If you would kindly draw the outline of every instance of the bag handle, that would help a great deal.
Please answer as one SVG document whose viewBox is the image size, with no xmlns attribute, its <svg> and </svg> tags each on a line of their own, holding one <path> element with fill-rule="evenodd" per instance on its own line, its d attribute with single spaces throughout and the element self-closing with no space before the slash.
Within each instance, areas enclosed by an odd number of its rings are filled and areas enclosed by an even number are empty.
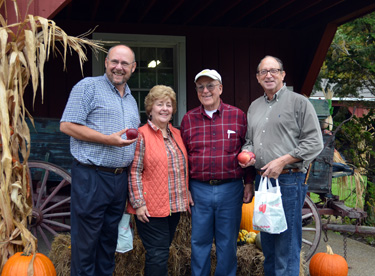
<svg viewBox="0 0 375 276">
<path fill-rule="evenodd" d="M 271 181 L 267 178 L 269 177 L 263 177 L 262 175 L 258 189 L 258 191 L 266 192 L 268 189 L 268 182 Z"/>
</svg>

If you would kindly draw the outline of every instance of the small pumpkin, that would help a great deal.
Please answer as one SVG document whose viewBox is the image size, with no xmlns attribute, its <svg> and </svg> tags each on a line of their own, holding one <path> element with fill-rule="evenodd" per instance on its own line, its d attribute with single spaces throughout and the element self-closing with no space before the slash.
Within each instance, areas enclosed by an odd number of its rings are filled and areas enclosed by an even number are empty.
<svg viewBox="0 0 375 276">
<path fill-rule="evenodd" d="M 311 259 L 309 266 L 309 271 L 311 276 L 348 276 L 348 265 L 345 259 L 341 256 L 333 253 L 332 248 L 327 244 L 327 253 L 321 252 L 315 254 Z"/>
<path fill-rule="evenodd" d="M 3 268 L 1 276 L 27 276 L 28 267 L 30 262 L 32 259 L 33 255 L 27 255 L 22 252 L 18 252 L 11 256 L 5 264 Z M 36 253 L 33 265 L 34 275 L 41 276 L 56 276 L 56 271 L 54 265 L 48 257 L 41 253 Z"/>
<path fill-rule="evenodd" d="M 250 203 L 244 203 L 242 206 L 242 214 L 240 226 L 240 229 L 244 229 L 248 231 L 248 232 L 252 232 L 259 233 L 259 231 L 253 229 L 253 221 L 252 223 L 254 208 L 254 196 L 252 200 Z"/>
</svg>

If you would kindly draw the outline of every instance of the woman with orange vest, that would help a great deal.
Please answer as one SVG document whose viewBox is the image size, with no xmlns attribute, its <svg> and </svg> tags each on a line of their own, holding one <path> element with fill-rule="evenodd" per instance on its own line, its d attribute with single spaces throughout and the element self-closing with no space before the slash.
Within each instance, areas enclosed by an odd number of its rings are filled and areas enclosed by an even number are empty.
<svg viewBox="0 0 375 276">
<path fill-rule="evenodd" d="M 145 99 L 145 109 L 149 118 L 146 124 L 138 129 L 139 133 L 134 158 L 129 175 L 129 197 L 128 212 L 134 214 L 138 233 L 146 250 L 145 269 L 145 275 L 168 276 L 168 268 L 169 248 L 172 242 L 180 217 L 180 213 L 189 210 L 190 193 L 188 187 L 188 165 L 186 149 L 180 135 L 180 131 L 169 123 L 176 110 L 176 95 L 172 88 L 162 85 L 157 85 L 152 88 Z"/>
</svg>

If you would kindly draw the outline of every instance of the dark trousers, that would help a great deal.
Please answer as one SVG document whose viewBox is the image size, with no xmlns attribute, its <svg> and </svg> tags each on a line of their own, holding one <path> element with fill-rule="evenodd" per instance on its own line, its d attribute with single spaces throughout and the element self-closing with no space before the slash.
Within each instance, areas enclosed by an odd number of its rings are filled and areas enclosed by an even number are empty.
<svg viewBox="0 0 375 276">
<path fill-rule="evenodd" d="M 136 225 L 138 233 L 146 250 L 145 267 L 145 276 L 168 276 L 168 268 L 169 248 L 172 242 L 180 217 L 180 213 L 172 213 L 171 216 L 159 218 L 153 217 L 149 217 L 149 223 L 144 223 L 138 220 L 136 216 L 135 217 Z"/>
<path fill-rule="evenodd" d="M 92 276 L 111 276 L 115 266 L 115 262 L 114 257 L 117 243 L 118 231 L 118 225 L 124 211 L 128 187 L 127 172 L 115 175 L 113 173 L 100 171 L 96 169 L 85 167 L 75 162 L 72 167 L 71 200 L 71 276 L 91 275 Z"/>
</svg>

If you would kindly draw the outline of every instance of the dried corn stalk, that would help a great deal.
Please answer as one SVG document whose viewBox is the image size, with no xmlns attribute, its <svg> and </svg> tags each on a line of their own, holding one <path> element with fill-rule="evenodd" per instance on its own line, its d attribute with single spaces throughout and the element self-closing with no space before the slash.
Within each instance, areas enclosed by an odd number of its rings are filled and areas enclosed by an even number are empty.
<svg viewBox="0 0 375 276">
<path fill-rule="evenodd" d="M 81 66 L 87 61 L 86 50 L 87 45 L 96 55 L 98 51 L 106 51 L 102 46 L 102 42 L 85 39 L 91 32 L 79 37 L 69 36 L 52 21 L 38 16 L 29 15 L 21 22 L 9 25 L 4 17 L 0 14 L 0 138 L 0 174 L 0 272 L 8 258 L 18 251 L 31 247 L 31 252 L 36 253 L 36 238 L 27 230 L 27 220 L 30 216 L 32 211 L 32 201 L 29 189 L 27 160 L 30 152 L 30 133 L 25 119 L 26 115 L 32 120 L 24 106 L 23 95 L 26 87 L 31 79 L 34 102 L 38 87 L 40 84 L 42 97 L 44 93 L 43 84 L 44 79 L 43 68 L 51 53 L 60 54 L 65 66 L 67 51 L 77 51 Z M 17 14 L 18 12 L 16 0 L 12 0 Z M 5 4 L 4 0 L 0 0 L 0 8 Z"/>
</svg>

